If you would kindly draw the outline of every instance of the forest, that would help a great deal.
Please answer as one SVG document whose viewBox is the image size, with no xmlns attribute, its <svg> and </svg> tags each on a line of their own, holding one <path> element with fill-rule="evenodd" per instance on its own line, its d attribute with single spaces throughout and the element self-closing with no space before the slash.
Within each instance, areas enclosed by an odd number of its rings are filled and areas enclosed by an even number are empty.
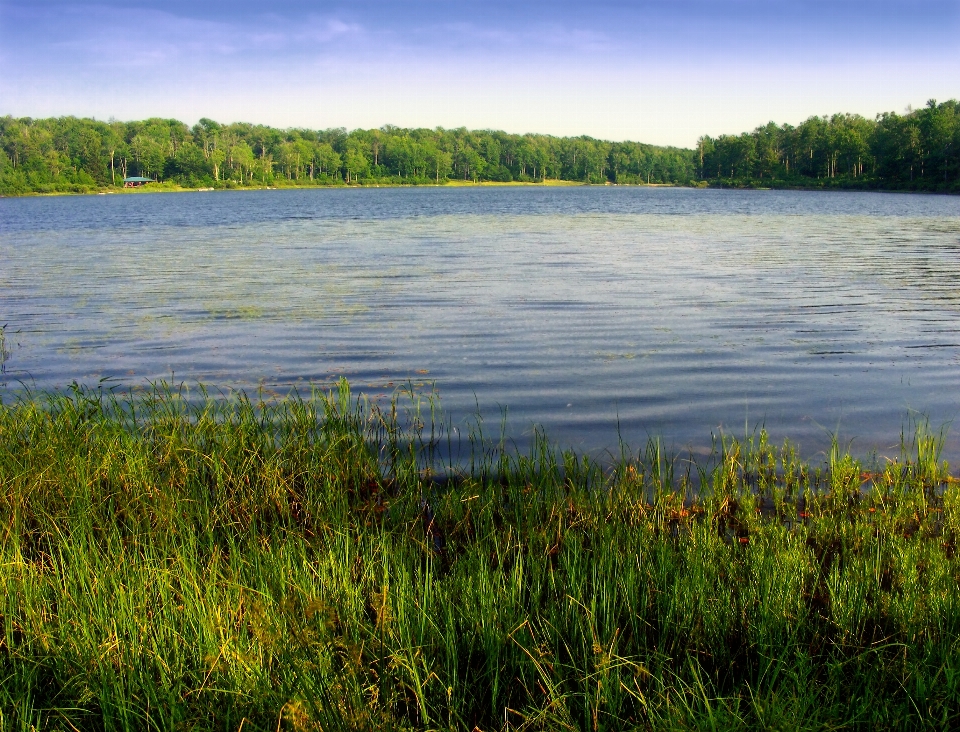
<svg viewBox="0 0 960 732">
<path fill-rule="evenodd" d="M 838 114 L 827 117 L 811 117 L 796 127 L 771 123 L 744 134 L 701 137 L 695 151 L 696 180 L 707 180 L 716 185 L 779 187 L 837 187 L 960 192 L 960 102 L 953 100 L 940 104 L 931 99 L 925 107 L 902 114 L 884 113 L 871 120 L 858 115 Z"/>
<path fill-rule="evenodd" d="M 377 129 L 279 129 L 245 123 L 220 124 L 204 117 L 192 127 L 171 118 L 121 122 L 68 117 L 41 119 L 0 117 L 0 195 L 93 191 L 119 187 L 126 176 L 141 176 L 177 186 L 224 188 L 302 185 L 441 184 L 452 181 L 535 182 L 558 180 L 597 184 L 661 184 L 740 187 L 849 188 L 960 192 L 960 102 L 930 100 L 925 107 L 900 114 L 887 112 L 870 119 L 857 115 L 812 116 L 798 126 L 770 123 L 739 135 L 702 136 L 694 149 L 598 140 L 587 136 L 567 137 L 458 129 L 406 129 L 387 125 Z"/>
<path fill-rule="evenodd" d="M 517 135 L 502 132 L 434 129 L 404 129 L 391 126 L 349 132 L 341 128 L 318 131 L 302 129 L 281 129 L 242 123 L 222 125 L 205 118 L 192 127 L 173 119 L 152 119 L 135 122 L 100 121 L 70 117 L 34 120 L 0 117 L 0 193 L 84 191 L 116 186 L 127 176 L 140 176 L 190 187 L 223 187 L 352 184 L 438 184 L 450 181 L 541 182 L 545 180 L 564 180 L 591 183 L 686 183 L 694 178 L 693 157 L 688 149 L 659 147 L 631 142 L 611 143 L 587 137 L 563 138 L 535 134 Z"/>
</svg>

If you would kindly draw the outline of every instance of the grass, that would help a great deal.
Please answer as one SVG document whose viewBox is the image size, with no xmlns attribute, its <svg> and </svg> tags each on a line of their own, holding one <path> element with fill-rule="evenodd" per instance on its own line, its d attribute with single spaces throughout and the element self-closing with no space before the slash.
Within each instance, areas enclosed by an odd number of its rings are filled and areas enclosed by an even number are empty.
<svg viewBox="0 0 960 732">
<path fill-rule="evenodd" d="M 922 427 L 904 443 L 900 458 L 868 469 L 837 447 L 819 467 L 801 461 L 790 445 L 772 447 L 763 433 L 745 441 L 718 440 L 713 459 L 699 466 L 667 459 L 655 442 L 608 465 L 552 448 L 542 436 L 528 454 L 509 453 L 476 434 L 459 465 L 443 461 L 450 447 L 429 399 L 403 395 L 381 408 L 354 397 L 345 382 L 332 393 L 270 401 L 190 395 L 161 387 L 122 395 L 77 387 L 0 406 L 0 729 L 513 730 L 946 728 L 960 724 L 960 560 L 955 556 L 960 515 L 957 482 L 939 460 L 940 438 Z"/>
<path fill-rule="evenodd" d="M 541 180 L 536 182 L 514 181 L 506 182 L 445 179 L 437 184 L 427 178 L 422 182 L 407 183 L 389 179 L 365 179 L 361 182 L 353 182 L 347 183 L 341 180 L 329 182 L 290 181 L 283 179 L 275 179 L 268 184 L 261 182 L 255 182 L 248 185 L 225 186 L 218 184 L 215 190 L 271 190 L 348 188 L 465 187 L 515 187 L 519 186 L 534 187 L 583 186 L 585 182 L 556 179 Z M 38 192 L 34 191 L 6 194 L 10 196 L 46 196 L 114 194 L 133 195 L 156 193 L 210 191 L 214 188 L 185 185 L 171 181 L 162 181 L 134 188 L 124 188 L 115 186 L 79 185 L 62 190 Z M 651 187 L 662 186 L 672 186 L 676 184 L 650 184 Z"/>
</svg>

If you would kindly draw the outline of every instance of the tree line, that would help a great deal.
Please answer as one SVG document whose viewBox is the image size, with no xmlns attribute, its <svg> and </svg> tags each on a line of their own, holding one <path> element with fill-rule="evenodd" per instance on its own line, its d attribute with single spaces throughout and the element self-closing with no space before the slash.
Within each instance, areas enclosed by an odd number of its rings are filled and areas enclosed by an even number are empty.
<svg viewBox="0 0 960 732">
<path fill-rule="evenodd" d="M 83 191 L 119 185 L 126 176 L 140 176 L 190 187 L 220 187 L 372 183 L 437 184 L 452 180 L 540 182 L 553 179 L 594 183 L 688 183 L 695 175 L 690 150 L 629 142 L 613 143 L 586 137 L 557 137 L 533 134 L 519 135 L 487 130 L 405 129 L 391 126 L 348 132 L 342 128 L 323 130 L 285 129 L 241 123 L 222 125 L 205 118 L 192 127 L 173 119 L 155 119 L 133 122 L 107 122 L 72 117 L 36 119 L 0 117 L 0 193 Z"/>
<path fill-rule="evenodd" d="M 221 124 L 205 118 L 191 127 L 177 120 L 155 118 L 136 122 L 101 121 L 71 117 L 40 119 L 0 117 L 0 194 L 71 191 L 84 192 L 118 186 L 126 176 L 140 176 L 188 187 L 224 187 L 393 183 L 404 184 L 441 184 L 452 180 L 538 182 L 560 180 L 589 183 L 706 185 L 748 187 L 838 187 L 960 191 L 960 103 L 930 101 L 924 108 L 900 114 L 884 113 L 872 120 L 848 114 L 809 118 L 798 126 L 769 124 L 740 135 L 701 136 L 695 149 L 656 146 L 633 142 L 610 142 L 587 137 L 565 137 L 456 129 L 407 129 L 390 126 L 366 130 L 281 129 L 243 123 Z"/>
<path fill-rule="evenodd" d="M 798 126 L 769 124 L 740 135 L 705 136 L 700 138 L 694 154 L 697 180 L 710 180 L 713 184 L 818 187 L 840 187 L 946 191 L 960 192 L 960 102 L 953 100 L 943 103 L 930 100 L 925 107 L 902 114 L 884 113 L 871 120 L 858 115 L 839 114 L 828 117 L 811 117 Z"/>
</svg>

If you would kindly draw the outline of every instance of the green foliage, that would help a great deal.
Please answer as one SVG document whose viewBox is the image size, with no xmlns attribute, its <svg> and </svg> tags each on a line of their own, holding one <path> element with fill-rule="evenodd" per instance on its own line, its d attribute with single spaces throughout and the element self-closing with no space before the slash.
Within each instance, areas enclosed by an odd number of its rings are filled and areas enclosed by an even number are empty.
<svg viewBox="0 0 960 732">
<path fill-rule="evenodd" d="M 400 397 L 382 409 L 352 397 L 344 381 L 331 393 L 274 402 L 210 398 L 162 389 L 120 397 L 80 388 L 0 407 L 0 728 L 125 729 L 659 729 L 952 728 L 960 722 L 960 562 L 955 553 L 960 520 L 958 483 L 937 456 L 942 439 L 921 428 L 896 460 L 868 470 L 835 446 L 824 466 L 814 468 L 765 438 L 718 442 L 712 461 L 694 471 L 664 455 L 657 442 L 605 469 L 586 457 L 553 450 L 541 436 L 528 455 L 509 453 L 483 439 L 478 422 L 468 459 L 460 467 L 442 462 L 437 451 L 446 438 L 430 400 Z"/>
<path fill-rule="evenodd" d="M 404 129 L 388 126 L 375 130 L 281 130 L 246 124 L 221 125 L 205 117 L 191 129 L 176 120 L 155 119 L 126 123 L 67 118 L 37 120 L 0 118 L 0 194 L 84 190 L 119 184 L 124 177 L 140 175 L 187 186 L 299 185 L 391 182 L 411 184 L 443 183 L 449 180 L 538 182 L 549 179 L 602 183 L 686 183 L 694 176 L 690 151 L 630 143 L 608 143 L 587 138 L 568 139 L 539 135 L 511 135 L 496 131 Z"/>
<path fill-rule="evenodd" d="M 924 109 L 879 115 L 875 121 L 847 114 L 810 118 L 797 127 L 770 123 L 749 133 L 700 138 L 696 150 L 597 140 L 589 137 L 563 138 L 535 134 L 515 135 L 489 130 L 402 129 L 388 125 L 376 130 L 281 130 L 241 123 L 222 125 L 205 118 L 191 128 L 176 120 L 154 119 L 125 123 L 72 118 L 42 119 L 0 117 L 0 194 L 64 191 L 83 192 L 118 184 L 127 175 L 141 175 L 186 186 L 218 187 L 373 183 L 438 184 L 448 181 L 540 182 L 551 179 L 599 184 L 703 184 L 749 187 L 847 188 L 960 191 L 960 103 L 930 101 Z"/>
<path fill-rule="evenodd" d="M 904 114 L 884 113 L 872 121 L 856 115 L 834 115 L 828 118 L 811 117 L 796 128 L 789 125 L 778 127 L 773 122 L 750 133 L 701 138 L 695 153 L 698 178 L 722 185 L 743 186 L 781 186 L 903 189 L 907 190 L 960 191 L 960 102 L 950 101 L 940 104 L 931 99 L 925 108 Z"/>
</svg>

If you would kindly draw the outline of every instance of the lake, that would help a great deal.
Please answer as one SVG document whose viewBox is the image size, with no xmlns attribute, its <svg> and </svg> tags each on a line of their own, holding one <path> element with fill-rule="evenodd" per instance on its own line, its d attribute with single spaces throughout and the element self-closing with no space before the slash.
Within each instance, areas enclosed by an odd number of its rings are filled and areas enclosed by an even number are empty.
<svg viewBox="0 0 960 732">
<path fill-rule="evenodd" d="M 5 324 L 6 354 L 0 389 L 5 402 L 22 388 L 59 389 L 73 381 L 141 386 L 152 380 L 274 392 L 330 385 L 344 375 L 356 390 L 377 397 L 408 383 L 425 390 L 435 383 L 446 416 L 462 427 L 479 408 L 489 433 L 499 434 L 501 418 L 521 448 L 538 423 L 557 444 L 586 451 L 615 450 L 620 438 L 635 448 L 658 436 L 671 449 L 702 453 L 719 432 L 741 436 L 764 425 L 777 442 L 788 436 L 813 460 L 835 430 L 859 454 L 895 455 L 902 427 L 919 414 L 938 428 L 960 414 L 960 198 L 882 193 L 742 191 L 598 186 L 281 190 L 0 199 L 0 325 Z M 960 459 L 960 439 L 952 433 L 946 456 Z"/>
</svg>

